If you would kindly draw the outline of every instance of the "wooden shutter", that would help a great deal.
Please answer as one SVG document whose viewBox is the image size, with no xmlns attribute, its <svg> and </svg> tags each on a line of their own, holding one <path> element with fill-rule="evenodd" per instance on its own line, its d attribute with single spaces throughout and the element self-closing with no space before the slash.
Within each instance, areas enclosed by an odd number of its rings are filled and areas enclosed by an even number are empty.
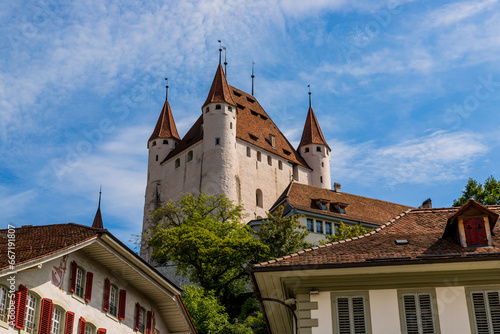
<svg viewBox="0 0 500 334">
<path fill-rule="evenodd" d="M 86 285 L 85 296 L 85 300 L 88 302 L 92 301 L 91 300 L 92 289 L 93 279 L 93 273 L 91 272 L 87 272 Z"/>
<path fill-rule="evenodd" d="M 28 293 L 28 289 L 23 285 L 19 285 L 19 290 L 15 295 L 16 316 L 16 320 L 15 327 L 19 329 L 23 329 L 24 327 L 24 323 L 26 312 L 26 305 Z"/>
<path fill-rule="evenodd" d="M 337 311 L 337 326 L 339 334 L 366 334 L 367 330 L 364 297 L 360 296 L 348 296 L 344 297 L 337 297 L 336 301 Z"/>
<path fill-rule="evenodd" d="M 110 280 L 106 278 L 105 280 L 104 293 L 104 300 L 103 307 L 106 312 L 110 311 L 109 310 L 109 306 L 110 288 Z"/>
<path fill-rule="evenodd" d="M 50 334 L 51 330 L 52 320 L 54 305 L 52 301 L 49 299 L 45 298 L 42 300 L 41 307 L 40 319 L 39 328 L 39 334 Z"/>
<path fill-rule="evenodd" d="M 85 334 L 86 320 L 82 317 L 80 317 L 79 323 L 78 334 Z"/>
<path fill-rule="evenodd" d="M 403 301 L 405 316 L 406 329 L 408 334 L 431 334 L 435 333 L 432 300 L 432 296 L 427 293 L 416 293 L 412 294 L 403 294 Z"/>
<path fill-rule="evenodd" d="M 471 292 L 476 330 L 477 334 L 483 334 L 496 333 L 500 332 L 500 297 L 498 291 L 487 291 L 485 292 L 482 291 L 478 292 Z"/>
<path fill-rule="evenodd" d="M 360 333 L 364 334 L 367 333 L 366 325 L 365 308 L 364 298 L 362 297 L 354 297 L 351 299 L 352 305 L 352 313 L 354 333 Z"/>
<path fill-rule="evenodd" d="M 121 288 L 120 292 L 118 316 L 119 319 L 124 320 L 125 318 L 126 300 L 126 290 L 122 289 Z"/>
<path fill-rule="evenodd" d="M 136 303 L 135 316 L 135 330 L 137 331 L 139 330 L 139 326 L 140 314 L 141 310 L 140 303 L 138 302 Z"/>
<path fill-rule="evenodd" d="M 75 293 L 76 287 L 76 281 L 77 269 L 77 265 L 76 261 L 72 261 L 72 268 L 71 285 L 71 292 L 74 293 Z"/>
<path fill-rule="evenodd" d="M 73 332 L 74 317 L 74 313 L 72 312 L 67 312 L 66 315 L 65 325 L 64 334 L 72 334 Z"/>
<path fill-rule="evenodd" d="M 152 311 L 147 311 L 147 319 L 146 334 L 151 334 L 152 317 Z"/>
<path fill-rule="evenodd" d="M 495 291 L 488 291 L 487 293 L 489 308 L 492 327 L 492 332 L 495 333 L 500 333 L 500 299 L 499 292 Z"/>
<path fill-rule="evenodd" d="M 97 334 L 106 334 L 106 329 L 102 328 L 100 328 L 97 330 Z"/>
</svg>

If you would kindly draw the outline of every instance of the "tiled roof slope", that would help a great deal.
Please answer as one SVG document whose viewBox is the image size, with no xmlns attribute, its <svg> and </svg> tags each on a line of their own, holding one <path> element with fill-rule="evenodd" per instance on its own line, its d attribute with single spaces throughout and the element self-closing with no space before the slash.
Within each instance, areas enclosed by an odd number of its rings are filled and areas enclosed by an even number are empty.
<svg viewBox="0 0 500 334">
<path fill-rule="evenodd" d="M 362 236 L 339 242 L 332 243 L 301 251 L 297 253 L 259 264 L 255 265 L 254 269 L 260 268 L 289 267 L 295 267 L 300 266 L 304 269 L 312 267 L 316 268 L 358 264 L 367 265 L 385 263 L 411 263 L 433 261 L 440 259 L 450 259 L 457 260 L 493 256 L 498 256 L 500 252 L 500 224 L 496 225 L 492 238 L 494 247 L 463 248 L 451 237 L 442 237 L 448 218 L 456 212 L 459 208 L 442 208 L 438 209 L 418 209 L 410 210 L 396 217 L 389 222 L 373 231 Z M 406 245 L 396 245 L 395 240 L 405 239 L 410 243 Z M 500 213 L 500 206 L 486 206 L 494 212 Z"/>
<path fill-rule="evenodd" d="M 280 197 L 273 207 L 279 204 L 287 197 L 289 202 L 296 209 L 342 219 L 351 220 L 377 225 L 381 225 L 397 215 L 413 207 L 351 194 L 343 192 L 339 193 L 328 189 L 316 187 L 295 182 L 291 184 Z M 343 203 L 348 204 L 345 210 L 345 214 L 320 209 L 316 203 L 316 199 L 328 200 L 332 203 Z"/>
<path fill-rule="evenodd" d="M 46 256 L 61 250 L 74 246 L 83 242 L 97 237 L 102 230 L 72 223 L 66 224 L 59 224 L 40 226 L 25 226 L 15 229 L 15 246 L 16 266 L 25 262 Z M 8 251 L 8 230 L 4 229 L 0 231 L 0 254 L 3 254 L 0 258 L 0 271 L 9 266 L 7 257 Z"/>
<path fill-rule="evenodd" d="M 221 64 L 220 63 L 217 69 L 208 95 L 203 107 L 210 103 L 221 102 L 225 102 L 235 106 L 235 104 L 232 98 L 226 78 Z"/>
<path fill-rule="evenodd" d="M 228 86 L 233 100 L 237 108 L 236 137 L 241 140 L 254 145 L 264 150 L 275 154 L 292 163 L 297 164 L 309 169 L 309 166 L 281 132 L 254 97 L 232 86 Z M 201 115 L 195 123 L 179 143 L 175 149 L 171 151 L 163 161 L 166 161 L 203 139 L 202 131 L 203 115 Z M 274 135 L 275 139 L 275 147 L 271 146 L 270 135 Z"/>
<path fill-rule="evenodd" d="M 168 100 L 166 100 L 163 107 L 160 115 L 154 130 L 151 136 L 148 141 L 148 142 L 157 138 L 174 138 L 180 140 L 180 137 L 177 131 L 175 123 L 171 109 Z"/>
<path fill-rule="evenodd" d="M 308 112 L 302 135 L 301 141 L 300 142 L 299 147 L 310 144 L 319 144 L 326 145 L 330 151 L 331 150 L 326 141 L 323 135 L 320 127 L 314 112 L 312 106 L 310 106 Z"/>
</svg>

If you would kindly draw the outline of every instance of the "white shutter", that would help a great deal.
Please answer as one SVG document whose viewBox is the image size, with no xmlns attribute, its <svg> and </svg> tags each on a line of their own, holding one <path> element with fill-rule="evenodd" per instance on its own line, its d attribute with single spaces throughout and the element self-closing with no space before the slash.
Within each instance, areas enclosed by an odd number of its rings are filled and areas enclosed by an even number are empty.
<svg viewBox="0 0 500 334">
<path fill-rule="evenodd" d="M 476 330 L 477 334 L 500 334 L 500 300 L 499 291 L 476 291 L 471 293 Z"/>
<path fill-rule="evenodd" d="M 405 315 L 406 330 L 408 334 L 433 334 L 435 333 L 433 312 L 432 297 L 430 293 L 412 293 L 403 295 L 403 300 Z"/>
<path fill-rule="evenodd" d="M 366 334 L 367 332 L 365 302 L 363 296 L 346 296 L 344 297 L 337 297 L 336 301 L 337 307 L 337 316 L 338 334 Z"/>
<path fill-rule="evenodd" d="M 496 333 L 500 333 L 500 297 L 498 292 L 494 291 L 489 291 L 487 294 L 488 298 L 488 302 L 490 314 L 490 319 L 491 327 L 493 330 L 492 332 L 496 334 Z"/>
</svg>

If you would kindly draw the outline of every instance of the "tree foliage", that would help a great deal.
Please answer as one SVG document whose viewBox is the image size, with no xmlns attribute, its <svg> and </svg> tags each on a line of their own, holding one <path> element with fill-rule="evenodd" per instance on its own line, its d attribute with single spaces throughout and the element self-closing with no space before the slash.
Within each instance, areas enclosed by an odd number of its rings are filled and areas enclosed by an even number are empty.
<svg viewBox="0 0 500 334">
<path fill-rule="evenodd" d="M 484 185 L 471 178 L 469 178 L 461 197 L 453 201 L 453 207 L 461 206 L 466 203 L 469 199 L 473 199 L 484 205 L 500 205 L 500 181 L 498 181 L 491 175 L 485 180 Z"/>
<path fill-rule="evenodd" d="M 299 219 L 300 215 L 283 216 L 284 207 L 280 206 L 275 215 L 268 213 L 267 218 L 261 225 L 260 230 L 256 232 L 261 242 L 269 247 L 268 258 L 278 258 L 295 252 L 301 249 L 307 248 L 313 246 L 304 239 L 309 233 L 305 227 L 301 225 Z"/>
<path fill-rule="evenodd" d="M 326 240 L 321 242 L 322 243 L 328 243 L 347 239 L 362 235 L 370 231 L 361 225 L 356 225 L 350 226 L 346 225 L 342 222 L 341 221 L 339 226 L 336 230 L 334 235 L 326 235 Z"/>
</svg>

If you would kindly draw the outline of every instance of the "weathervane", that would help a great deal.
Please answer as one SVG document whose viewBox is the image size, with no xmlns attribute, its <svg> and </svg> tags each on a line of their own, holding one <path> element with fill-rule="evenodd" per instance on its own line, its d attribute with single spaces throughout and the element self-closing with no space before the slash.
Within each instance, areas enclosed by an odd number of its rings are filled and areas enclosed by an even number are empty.
<svg viewBox="0 0 500 334">
<path fill-rule="evenodd" d="M 168 82 L 168 78 L 165 78 L 166 82 L 166 100 L 168 100 L 168 91 L 169 87 Z"/>
<path fill-rule="evenodd" d="M 224 71 L 227 78 L 227 65 L 226 52 L 226 48 L 227 47 L 223 46 L 222 47 L 224 51 L 225 56 L 224 67 Z"/>
<path fill-rule="evenodd" d="M 102 186 L 101 184 L 100 186 L 99 199 L 98 204 L 98 208 L 100 208 L 101 200 Z"/>
<path fill-rule="evenodd" d="M 308 85 L 309 91 L 308 93 L 309 97 L 309 107 L 313 106 L 312 105 L 311 98 L 311 92 L 310 85 Z"/>
<path fill-rule="evenodd" d="M 255 78 L 254 71 L 254 67 L 255 63 L 256 62 L 252 61 L 252 73 L 251 77 L 252 81 L 252 88 L 251 93 L 252 91 L 252 96 L 254 96 L 254 76 Z"/>
<path fill-rule="evenodd" d="M 222 47 L 221 40 L 218 40 L 219 44 L 219 66 L 221 63 L 221 59 Z"/>
</svg>

